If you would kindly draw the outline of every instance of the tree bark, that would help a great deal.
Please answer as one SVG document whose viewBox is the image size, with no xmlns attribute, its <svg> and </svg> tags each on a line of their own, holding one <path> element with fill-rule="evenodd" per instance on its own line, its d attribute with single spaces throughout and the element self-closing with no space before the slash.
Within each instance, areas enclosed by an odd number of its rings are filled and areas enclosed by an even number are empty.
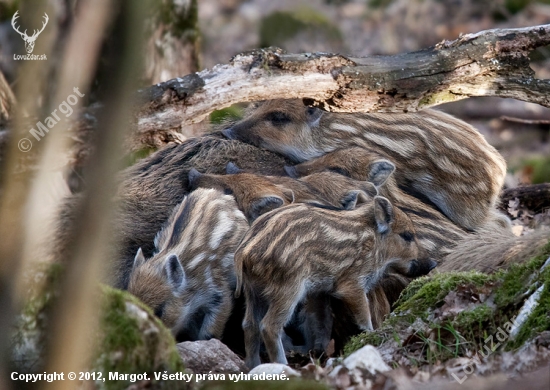
<svg viewBox="0 0 550 390">
<path fill-rule="evenodd" d="M 541 184 L 522 186 L 505 190 L 501 193 L 499 209 L 506 211 L 509 206 L 509 201 L 518 198 L 522 206 L 536 213 L 540 212 L 545 209 L 550 208 L 550 182 Z"/>
<path fill-rule="evenodd" d="M 525 28 L 489 30 L 465 35 L 454 41 L 445 41 L 425 50 L 399 55 L 358 58 L 324 53 L 287 54 L 276 48 L 261 49 L 235 56 L 230 63 L 155 85 L 139 91 L 141 106 L 134 112 L 138 133 L 180 128 L 185 125 L 202 121 L 212 110 L 223 108 L 235 103 L 280 98 L 303 98 L 308 103 L 330 111 L 395 112 L 416 111 L 442 103 L 458 100 L 473 96 L 492 96 L 507 97 L 537 103 L 550 108 L 550 81 L 537 79 L 529 65 L 529 52 L 536 48 L 550 44 L 550 24 Z"/>
<path fill-rule="evenodd" d="M 199 48 L 198 11 L 197 0 L 189 0 L 179 1 L 169 0 L 155 3 L 153 16 L 148 21 L 150 30 L 147 42 L 145 73 L 146 80 L 152 84 L 166 81 L 184 74 L 195 72 L 199 70 Z"/>
</svg>

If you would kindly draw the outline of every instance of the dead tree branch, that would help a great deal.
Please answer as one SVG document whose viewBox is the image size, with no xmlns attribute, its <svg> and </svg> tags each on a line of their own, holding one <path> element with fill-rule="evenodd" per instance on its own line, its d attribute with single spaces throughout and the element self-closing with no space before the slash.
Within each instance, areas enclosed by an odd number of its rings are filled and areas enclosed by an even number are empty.
<svg viewBox="0 0 550 390">
<path fill-rule="evenodd" d="M 534 71 L 529 67 L 529 51 L 550 44 L 550 24 L 526 28 L 489 30 L 465 35 L 454 41 L 445 41 L 425 50 L 399 55 L 358 58 L 323 53 L 287 54 L 276 48 L 264 49 L 236 55 L 230 63 L 155 85 L 139 92 L 142 104 L 134 115 L 138 133 L 143 134 L 160 130 L 177 129 L 184 125 L 200 121 L 212 111 L 235 103 L 278 98 L 304 98 L 329 111 L 398 112 L 415 111 L 442 103 L 474 96 L 492 96 L 507 97 L 537 103 L 550 108 L 550 80 L 535 79 Z"/>
</svg>

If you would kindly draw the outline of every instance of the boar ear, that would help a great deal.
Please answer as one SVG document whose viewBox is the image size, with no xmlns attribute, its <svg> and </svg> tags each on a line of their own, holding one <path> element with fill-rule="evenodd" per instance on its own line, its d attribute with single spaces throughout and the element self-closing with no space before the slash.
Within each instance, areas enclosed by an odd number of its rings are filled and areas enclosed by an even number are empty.
<svg viewBox="0 0 550 390">
<path fill-rule="evenodd" d="M 285 188 L 281 188 L 283 194 L 287 199 L 289 202 L 290 203 L 294 203 L 295 201 L 295 196 L 293 190 Z"/>
<path fill-rule="evenodd" d="M 361 188 L 370 199 L 374 198 L 374 196 L 379 195 L 379 193 L 378 189 L 373 183 L 366 181 L 364 183 L 363 181 Z"/>
<path fill-rule="evenodd" d="M 237 166 L 237 165 L 232 162 L 228 162 L 226 166 L 226 174 L 236 174 L 241 173 L 244 171 Z"/>
<path fill-rule="evenodd" d="M 188 175 L 189 187 L 193 187 L 196 182 L 200 177 L 202 175 L 199 171 L 194 168 L 192 168 L 188 173 Z"/>
<path fill-rule="evenodd" d="M 284 168 L 285 172 L 289 177 L 294 178 L 298 178 L 299 176 L 298 172 L 295 166 L 286 166 L 285 164 Z"/>
<path fill-rule="evenodd" d="M 283 206 L 284 201 L 281 197 L 272 195 L 274 196 L 266 196 L 255 200 L 251 203 L 249 213 L 250 218 L 252 221 L 256 219 L 261 215 L 279 207 Z"/>
<path fill-rule="evenodd" d="M 307 123 L 310 127 L 314 127 L 318 126 L 320 119 L 324 113 L 324 111 L 314 107 L 306 107 L 306 119 Z"/>
<path fill-rule="evenodd" d="M 391 229 L 391 225 L 394 220 L 394 215 L 393 208 L 390 202 L 385 198 L 377 195 L 374 199 L 374 213 L 375 219 L 377 226 L 378 233 L 383 234 L 389 232 Z"/>
<path fill-rule="evenodd" d="M 165 268 L 168 280 L 172 287 L 179 290 L 185 285 L 185 272 L 181 264 L 177 255 L 171 253 L 166 259 Z"/>
<path fill-rule="evenodd" d="M 371 182 L 377 187 L 383 185 L 390 176 L 395 170 L 395 165 L 391 162 L 387 160 L 382 159 L 371 163 L 368 169 L 368 176 L 367 181 Z"/>
<path fill-rule="evenodd" d="M 357 205 L 369 202 L 369 197 L 364 191 L 358 190 L 353 190 L 346 193 L 340 202 L 344 210 L 351 210 L 355 209 Z"/>
<path fill-rule="evenodd" d="M 145 261 L 146 260 L 143 254 L 141 247 L 138 250 L 134 259 L 133 268 L 136 268 L 143 264 Z"/>
</svg>

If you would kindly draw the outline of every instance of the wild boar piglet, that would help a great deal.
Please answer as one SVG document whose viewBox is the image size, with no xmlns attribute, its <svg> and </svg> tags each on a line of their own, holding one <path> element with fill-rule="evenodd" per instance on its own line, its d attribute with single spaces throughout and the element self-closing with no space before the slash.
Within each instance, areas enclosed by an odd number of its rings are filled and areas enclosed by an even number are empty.
<svg viewBox="0 0 550 390">
<path fill-rule="evenodd" d="M 279 153 L 296 162 L 304 162 L 341 148 L 345 149 L 356 146 L 373 151 L 397 165 L 397 182 L 426 197 L 454 222 L 467 230 L 476 230 L 487 218 L 491 207 L 495 205 L 506 175 L 506 162 L 475 128 L 464 122 L 442 112 L 428 109 L 413 113 L 329 113 L 313 107 L 307 107 L 299 100 L 270 100 L 258 104 L 256 109 L 250 110 L 244 118 L 222 131 L 226 137 L 243 141 Z"/>
<path fill-rule="evenodd" d="M 213 189 L 199 189 L 189 195 L 176 207 L 165 225 L 155 238 L 156 255 L 146 260 L 140 248 L 137 253 L 131 273 L 128 290 L 153 309 L 156 314 L 179 340 L 205 340 L 213 337 L 221 338 L 226 323 L 232 311 L 236 281 L 234 269 L 234 253 L 249 225 L 243 213 L 239 210 L 233 197 Z"/>
<path fill-rule="evenodd" d="M 246 310 L 243 328 L 245 335 L 246 361 L 250 368 L 260 364 L 259 352 L 262 339 L 272 362 L 286 363 L 281 337 L 284 325 L 289 321 L 297 304 L 305 299 L 321 294 L 329 294 L 338 298 L 350 309 L 358 326 L 362 329 L 373 329 L 368 301 L 366 295 L 384 273 L 391 269 L 404 274 L 423 272 L 427 273 L 435 263 L 429 260 L 420 260 L 422 255 L 416 241 L 414 229 L 408 217 L 383 197 L 375 196 L 374 200 L 360 204 L 353 210 L 335 210 L 308 204 L 295 204 L 269 212 L 256 220 L 244 237 L 235 254 L 235 265 L 237 280 L 237 295 L 243 288 L 246 301 Z"/>
</svg>

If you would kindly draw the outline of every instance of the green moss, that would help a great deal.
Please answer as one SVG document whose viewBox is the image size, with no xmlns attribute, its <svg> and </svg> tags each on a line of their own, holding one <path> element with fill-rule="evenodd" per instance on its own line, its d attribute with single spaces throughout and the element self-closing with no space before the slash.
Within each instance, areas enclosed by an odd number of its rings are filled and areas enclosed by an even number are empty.
<svg viewBox="0 0 550 390">
<path fill-rule="evenodd" d="M 522 171 L 528 173 L 530 177 L 532 184 L 550 183 L 550 157 L 546 156 L 537 156 L 535 157 L 521 159 L 520 161 L 513 165 L 511 170 L 514 172 Z"/>
<path fill-rule="evenodd" d="M 533 161 L 533 165 L 532 182 L 534 184 L 538 184 L 550 182 L 550 157 L 544 157 Z"/>
<path fill-rule="evenodd" d="M 286 41 L 291 39 L 301 32 L 307 32 L 313 35 L 321 35 L 325 37 L 327 41 L 342 41 L 342 35 L 338 28 L 331 23 L 322 13 L 308 7 L 302 7 L 292 12 L 280 11 L 275 12 L 269 15 L 262 20 L 260 30 L 260 47 L 276 46 L 283 47 Z"/>
<path fill-rule="evenodd" d="M 147 147 L 140 149 L 129 154 L 124 157 L 124 165 L 127 167 L 133 165 L 140 160 L 148 156 L 157 150 L 158 149 L 150 147 Z"/>
<path fill-rule="evenodd" d="M 513 265 L 507 270 L 488 275 L 477 272 L 451 272 L 420 278 L 414 281 L 405 289 L 397 303 L 397 309 L 387 318 L 379 329 L 355 336 L 345 345 L 344 352 L 346 356 L 368 344 L 376 346 L 396 342 L 396 346 L 389 347 L 399 349 L 399 356 L 405 357 L 413 365 L 431 364 L 451 358 L 467 356 L 468 351 L 473 351 L 483 348 L 487 339 L 509 331 L 512 318 L 517 315 L 526 298 L 540 286 L 544 286 L 538 305 L 519 332 L 514 340 L 508 340 L 507 349 L 517 348 L 543 331 L 550 330 L 550 266 L 540 272 L 541 267 L 550 255 L 550 242 L 541 249 L 537 256 L 520 265 Z M 459 299 L 454 309 L 463 309 L 454 314 L 452 300 L 448 302 L 448 309 L 438 310 L 445 302 L 445 297 L 452 291 L 459 291 Z M 478 303 L 482 294 L 484 303 Z"/>
<path fill-rule="evenodd" d="M 494 309 L 489 307 L 485 303 L 476 307 L 472 310 L 467 311 L 467 310 L 460 312 L 456 317 L 454 322 L 458 328 L 470 328 L 474 326 L 479 326 L 478 330 L 482 331 L 482 327 L 483 323 L 491 320 L 494 313 Z"/>
<path fill-rule="evenodd" d="M 532 259 L 525 263 L 520 265 L 513 265 L 504 273 L 502 273 L 502 282 L 495 294 L 495 303 L 501 308 L 512 304 L 516 305 L 522 302 L 525 298 L 525 294 L 532 288 L 534 280 L 530 280 L 536 278 L 536 274 L 550 255 L 550 242 L 541 249 L 539 254 Z"/>
<path fill-rule="evenodd" d="M 514 339 L 509 342 L 507 346 L 508 349 L 515 349 L 520 347 L 527 341 L 531 339 L 539 333 L 545 331 L 550 330 L 550 282 L 546 282 L 543 290 L 539 299 L 539 304 L 533 311 L 527 320 L 523 325 Z"/>
<path fill-rule="evenodd" d="M 210 115 L 210 124 L 218 124 L 223 123 L 227 121 L 238 120 L 243 117 L 243 110 L 240 106 L 236 105 L 231 106 L 220 110 L 213 111 Z"/>
<path fill-rule="evenodd" d="M 523 325 L 514 339 L 509 341 L 507 345 L 507 349 L 514 349 L 519 347 L 542 331 L 550 330 L 550 268 L 548 265 L 540 274 L 538 271 L 550 255 L 550 241 L 542 250 L 540 254 L 531 260 L 525 267 L 525 274 L 530 273 L 533 277 L 528 286 L 519 290 L 517 294 L 523 298 L 530 292 L 542 285 L 543 289 L 539 298 L 538 305 L 532 312 L 529 317 Z M 502 300 L 509 299 L 513 295 L 510 290 L 507 294 L 500 298 Z M 511 290 L 514 286 L 513 280 L 510 279 L 508 288 Z M 516 273 L 521 277 L 520 268 Z M 526 279 L 524 275 L 522 279 Z"/>
<path fill-rule="evenodd" d="M 172 373 L 182 371 L 184 367 L 175 346 L 175 342 L 169 330 L 165 328 L 159 319 L 154 316 L 150 309 L 129 293 L 108 287 L 103 285 L 102 289 L 103 295 L 102 315 L 100 327 L 98 355 L 94 369 L 102 372 L 106 378 L 109 372 L 117 372 L 127 374 L 149 373 L 149 378 L 153 379 L 153 372 L 165 371 Z M 127 388 L 131 383 L 125 381 L 106 381 L 99 384 L 101 388 L 110 389 Z M 156 388 L 169 389 L 181 388 L 181 384 L 173 381 L 156 383 Z M 144 312 L 148 315 L 145 319 L 140 313 Z"/>
<path fill-rule="evenodd" d="M 449 91 L 444 91 L 425 97 L 420 100 L 418 104 L 419 108 L 452 102 L 459 100 L 463 98 L 463 96 L 455 94 Z"/>
<path fill-rule="evenodd" d="M 348 356 L 352 353 L 367 345 L 372 345 L 376 347 L 382 344 L 386 340 L 383 336 L 377 332 L 363 332 L 358 335 L 354 336 L 348 341 L 344 347 L 344 355 Z"/>
<path fill-rule="evenodd" d="M 403 292 L 398 302 L 396 303 L 397 307 L 395 311 L 397 313 L 408 311 L 415 315 L 426 317 L 428 309 L 436 307 L 449 292 L 455 289 L 461 284 L 471 284 L 475 286 L 480 287 L 495 280 L 495 276 L 485 274 L 475 271 L 469 272 L 452 272 L 439 274 L 429 277 L 424 277 L 414 280 Z"/>
</svg>

